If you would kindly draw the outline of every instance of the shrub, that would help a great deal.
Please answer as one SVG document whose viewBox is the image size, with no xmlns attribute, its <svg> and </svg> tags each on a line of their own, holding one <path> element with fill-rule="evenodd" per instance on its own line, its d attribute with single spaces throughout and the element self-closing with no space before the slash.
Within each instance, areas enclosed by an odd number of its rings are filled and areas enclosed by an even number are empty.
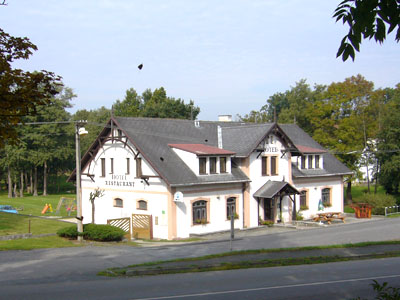
<svg viewBox="0 0 400 300">
<path fill-rule="evenodd" d="M 87 224 L 85 225 L 84 226 L 84 231 L 83 235 L 85 239 L 97 241 L 121 241 L 125 233 L 122 229 L 109 225 Z"/>
<path fill-rule="evenodd" d="M 87 240 L 102 241 L 121 241 L 125 233 L 122 229 L 109 225 L 85 224 L 83 227 L 83 232 L 82 236 Z M 57 233 L 58 236 L 67 238 L 72 239 L 76 239 L 78 235 L 77 226 L 73 225 L 74 226 L 67 227 L 59 230 Z"/>
<path fill-rule="evenodd" d="M 396 200 L 393 196 L 386 194 L 366 194 L 361 197 L 357 199 L 354 200 L 355 203 L 367 203 L 374 207 L 372 209 L 372 214 L 379 215 L 384 215 L 385 213 L 385 207 L 393 206 L 396 205 Z"/>
<path fill-rule="evenodd" d="M 75 225 L 67 227 L 63 228 L 62 228 L 57 231 L 57 235 L 61 237 L 64 237 L 70 239 L 76 239 L 78 235 L 77 228 L 77 226 Z"/>
</svg>

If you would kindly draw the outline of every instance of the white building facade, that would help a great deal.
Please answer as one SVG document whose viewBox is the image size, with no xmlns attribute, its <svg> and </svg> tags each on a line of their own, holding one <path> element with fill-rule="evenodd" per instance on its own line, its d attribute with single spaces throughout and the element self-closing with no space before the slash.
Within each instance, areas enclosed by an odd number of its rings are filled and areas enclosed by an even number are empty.
<svg viewBox="0 0 400 300">
<path fill-rule="evenodd" d="M 317 213 L 323 203 L 325 211 L 343 212 L 343 176 L 351 172 L 296 125 L 260 124 L 248 124 L 232 122 L 209 122 L 180 120 L 112 117 L 82 160 L 82 206 L 84 224 L 92 222 L 92 205 L 89 200 L 90 194 L 97 188 L 104 190 L 104 196 L 95 200 L 94 209 L 95 223 L 104 224 L 112 220 L 125 218 L 131 220 L 136 216 L 148 216 L 150 225 L 147 229 L 152 238 L 165 239 L 187 238 L 191 235 L 230 230 L 232 215 L 236 229 L 256 227 L 266 221 L 275 222 L 291 222 L 299 213 L 308 219 Z"/>
</svg>

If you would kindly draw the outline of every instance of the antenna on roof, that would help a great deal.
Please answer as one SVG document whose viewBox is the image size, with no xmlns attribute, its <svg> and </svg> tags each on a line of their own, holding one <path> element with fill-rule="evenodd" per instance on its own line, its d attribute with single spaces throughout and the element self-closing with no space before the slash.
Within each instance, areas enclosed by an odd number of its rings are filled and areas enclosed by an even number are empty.
<svg viewBox="0 0 400 300">
<path fill-rule="evenodd" d="M 114 116 L 114 109 L 113 104 L 111 110 L 110 115 L 112 119 Z"/>
<path fill-rule="evenodd" d="M 274 121 L 273 119 L 274 123 L 277 123 L 276 107 L 275 105 L 274 107 L 274 117 L 273 115 Z"/>
</svg>

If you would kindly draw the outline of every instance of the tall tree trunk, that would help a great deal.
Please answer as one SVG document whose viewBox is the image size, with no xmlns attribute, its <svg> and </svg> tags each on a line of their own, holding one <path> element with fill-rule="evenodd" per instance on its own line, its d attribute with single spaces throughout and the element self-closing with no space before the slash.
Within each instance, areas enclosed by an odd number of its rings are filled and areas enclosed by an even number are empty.
<svg viewBox="0 0 400 300">
<path fill-rule="evenodd" d="M 17 184 L 18 183 L 14 182 L 13 193 L 13 197 L 17 197 Z"/>
<path fill-rule="evenodd" d="M 7 176 L 8 180 L 8 198 L 12 198 L 13 197 L 12 190 L 12 184 L 11 173 L 10 166 L 8 166 L 8 178 Z"/>
<path fill-rule="evenodd" d="M 95 224 L 95 207 L 94 200 L 91 201 L 92 207 L 92 224 Z"/>
<path fill-rule="evenodd" d="M 30 173 L 30 193 L 34 194 L 33 193 L 34 188 L 33 177 L 33 172 L 31 168 Z"/>
<path fill-rule="evenodd" d="M 28 175 L 26 171 L 24 171 L 25 184 L 26 188 L 26 193 L 30 193 L 28 181 Z"/>
<path fill-rule="evenodd" d="M 38 185 L 37 170 L 37 166 L 35 166 L 34 169 L 33 187 L 33 196 L 38 196 L 37 185 Z"/>
<path fill-rule="evenodd" d="M 352 182 L 350 177 L 347 183 L 346 196 L 346 203 L 349 204 L 352 202 L 352 197 L 351 192 Z"/>
<path fill-rule="evenodd" d="M 20 178 L 20 197 L 23 197 L 24 195 L 24 173 L 25 172 L 21 171 Z"/>
<path fill-rule="evenodd" d="M 47 196 L 47 163 L 45 160 L 44 164 L 43 177 L 43 196 Z"/>
</svg>

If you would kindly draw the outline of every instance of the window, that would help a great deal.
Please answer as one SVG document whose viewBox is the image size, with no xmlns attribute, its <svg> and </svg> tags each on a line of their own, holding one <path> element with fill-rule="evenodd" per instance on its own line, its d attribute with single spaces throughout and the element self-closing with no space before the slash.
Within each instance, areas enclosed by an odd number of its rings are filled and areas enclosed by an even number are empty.
<svg viewBox="0 0 400 300">
<path fill-rule="evenodd" d="M 122 209 L 123 205 L 123 200 L 119 198 L 115 198 L 114 201 L 114 207 L 121 207 Z"/>
<path fill-rule="evenodd" d="M 300 209 L 303 210 L 308 209 L 307 198 L 307 192 L 308 191 L 304 190 L 300 192 Z"/>
<path fill-rule="evenodd" d="M 114 173 L 114 162 L 113 158 L 110 158 L 110 171 L 111 169 L 110 174 L 112 174 Z"/>
<path fill-rule="evenodd" d="M 266 156 L 262 157 L 262 176 L 264 176 L 268 175 L 267 169 L 268 167 L 268 157 L 264 157 Z"/>
<path fill-rule="evenodd" d="M 308 169 L 313 169 L 313 156 L 312 155 L 308 155 Z"/>
<path fill-rule="evenodd" d="M 117 135 L 120 139 L 122 136 L 122 131 L 123 130 L 119 129 L 117 131 Z"/>
<path fill-rule="evenodd" d="M 322 204 L 325 206 L 331 206 L 331 199 L 330 195 L 331 189 L 329 188 L 325 188 L 323 189 L 322 190 L 321 196 L 322 202 Z"/>
<path fill-rule="evenodd" d="M 193 216 L 193 224 L 206 224 L 207 222 L 207 201 L 203 200 L 198 200 L 200 201 L 197 201 L 192 204 Z"/>
<path fill-rule="evenodd" d="M 318 169 L 320 168 L 319 163 L 320 157 L 321 156 L 317 155 L 315 157 L 315 168 Z"/>
<path fill-rule="evenodd" d="M 211 157 L 210 156 L 209 161 L 210 174 L 216 174 L 216 164 L 217 160 L 216 157 Z"/>
<path fill-rule="evenodd" d="M 105 163 L 105 158 L 101 158 L 101 177 L 105 177 L 106 172 Z"/>
<path fill-rule="evenodd" d="M 226 170 L 226 166 L 227 158 L 225 157 L 220 157 L 220 173 L 224 173 L 228 172 Z"/>
<path fill-rule="evenodd" d="M 236 212 L 236 199 L 235 197 L 231 197 L 227 199 L 227 218 L 228 220 L 231 219 L 231 216 L 234 216 L 235 219 L 237 215 Z"/>
<path fill-rule="evenodd" d="M 199 174 L 203 175 L 206 174 L 207 174 L 206 169 L 206 158 L 202 157 L 200 157 L 199 160 Z"/>
<path fill-rule="evenodd" d="M 136 158 L 136 177 L 139 178 L 142 176 L 142 159 L 140 158 Z"/>
<path fill-rule="evenodd" d="M 301 156 L 301 169 L 305 169 L 306 163 L 306 157 L 305 156 Z"/>
<path fill-rule="evenodd" d="M 139 200 L 138 203 L 138 209 L 141 210 L 147 210 L 147 202 L 144 200 Z"/>
<path fill-rule="evenodd" d="M 126 158 L 126 175 L 129 175 L 130 173 L 130 158 Z"/>
<path fill-rule="evenodd" d="M 272 156 L 270 157 L 271 161 L 271 175 L 278 175 L 278 171 L 277 164 L 278 161 L 276 156 Z"/>
</svg>

